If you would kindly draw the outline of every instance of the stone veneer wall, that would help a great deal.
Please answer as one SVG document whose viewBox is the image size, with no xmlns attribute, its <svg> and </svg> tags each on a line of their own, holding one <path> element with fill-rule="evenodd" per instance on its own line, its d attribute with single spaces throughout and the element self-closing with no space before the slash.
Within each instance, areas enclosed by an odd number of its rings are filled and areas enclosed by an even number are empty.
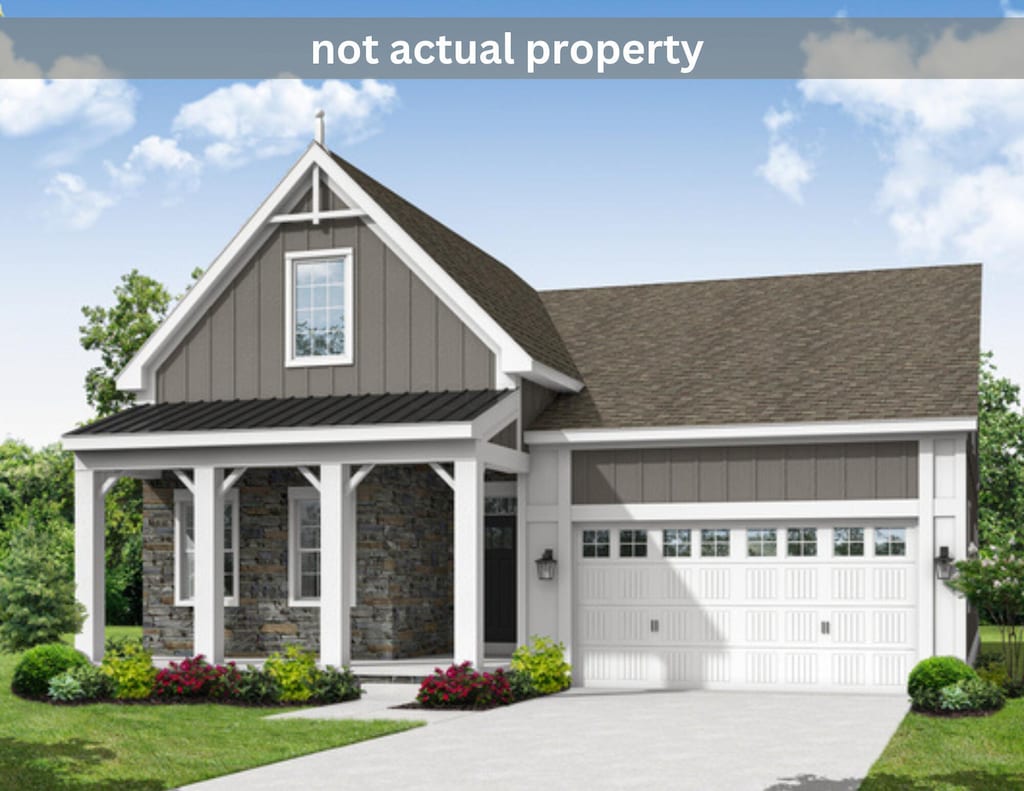
<svg viewBox="0 0 1024 791">
<path fill-rule="evenodd" d="M 357 513 L 357 600 L 352 612 L 353 658 L 395 658 L 451 653 L 453 624 L 453 499 L 451 491 L 429 468 L 421 466 L 379 466 L 359 485 Z M 319 608 L 288 607 L 287 586 L 288 487 L 309 485 L 293 470 L 253 470 L 245 475 L 240 484 L 240 538 L 239 607 L 225 607 L 225 651 L 230 657 L 262 656 L 296 642 L 316 650 L 319 640 Z M 143 555 L 143 623 L 146 646 L 157 653 L 185 655 L 192 653 L 192 609 L 174 606 L 173 490 L 181 484 L 167 477 L 144 484 Z"/>
</svg>

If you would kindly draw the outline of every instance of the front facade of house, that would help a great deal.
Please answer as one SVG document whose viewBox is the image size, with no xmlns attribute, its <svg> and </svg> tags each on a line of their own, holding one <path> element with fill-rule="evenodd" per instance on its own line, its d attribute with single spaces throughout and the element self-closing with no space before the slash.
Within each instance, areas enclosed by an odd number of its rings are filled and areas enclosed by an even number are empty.
<svg viewBox="0 0 1024 791">
<path fill-rule="evenodd" d="M 565 643 L 578 684 L 615 686 L 900 691 L 914 662 L 933 653 L 970 657 L 977 648 L 976 616 L 936 578 L 937 556 L 966 557 L 976 534 L 976 400 L 980 267 L 964 266 L 538 293 L 500 263 L 327 149 L 316 140 L 124 371 L 118 386 L 137 394 L 141 406 L 65 435 L 76 456 L 76 582 L 89 615 L 77 646 L 96 660 L 103 654 L 103 494 L 121 476 L 144 480 L 144 636 L 156 654 L 259 657 L 294 641 L 315 648 L 324 662 L 445 655 L 479 664 L 541 633 Z M 549 552 L 558 565 L 548 580 L 534 561 Z"/>
</svg>

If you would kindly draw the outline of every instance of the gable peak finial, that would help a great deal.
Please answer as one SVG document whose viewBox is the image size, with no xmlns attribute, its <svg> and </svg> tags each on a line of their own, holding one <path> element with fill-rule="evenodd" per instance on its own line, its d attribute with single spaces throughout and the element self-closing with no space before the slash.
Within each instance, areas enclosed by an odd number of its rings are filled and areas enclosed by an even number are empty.
<svg viewBox="0 0 1024 791">
<path fill-rule="evenodd" d="M 325 113 L 323 109 L 319 109 L 315 115 L 315 134 L 314 138 L 316 142 L 322 146 L 325 144 Z"/>
</svg>

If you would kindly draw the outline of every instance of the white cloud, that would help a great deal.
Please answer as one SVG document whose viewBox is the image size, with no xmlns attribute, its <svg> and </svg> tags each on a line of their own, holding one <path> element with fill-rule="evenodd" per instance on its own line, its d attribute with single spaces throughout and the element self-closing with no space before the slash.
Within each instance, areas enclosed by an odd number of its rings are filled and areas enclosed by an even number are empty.
<svg viewBox="0 0 1024 791">
<path fill-rule="evenodd" d="M 317 109 L 324 108 L 327 119 L 328 143 L 333 138 L 347 143 L 362 139 L 374 133 L 377 120 L 394 106 L 397 96 L 394 86 L 367 79 L 356 85 L 335 80 L 325 81 L 319 89 L 294 79 L 264 81 L 256 84 L 238 83 L 216 90 L 204 97 L 183 106 L 174 121 L 173 130 L 180 135 L 208 140 L 203 154 L 208 161 L 221 166 L 237 166 L 253 159 L 259 159 L 297 151 L 311 138 L 314 115 Z"/>
<path fill-rule="evenodd" d="M 763 121 L 766 128 L 773 134 L 778 132 L 784 127 L 792 123 L 795 119 L 794 114 L 788 110 L 779 111 L 772 107 L 764 114 Z"/>
<path fill-rule="evenodd" d="M 152 135 L 145 138 L 135 145 L 124 163 L 120 166 L 107 162 L 106 168 L 116 186 L 125 189 L 136 188 L 146 181 L 148 174 L 159 171 L 170 178 L 169 186 L 173 191 L 186 190 L 194 190 L 198 187 L 201 164 L 192 154 L 180 148 L 178 140 Z"/>
<path fill-rule="evenodd" d="M 803 202 L 802 189 L 811 179 L 812 171 L 809 162 L 787 142 L 776 142 L 771 145 L 767 161 L 756 170 L 767 182 L 798 203 Z"/>
<path fill-rule="evenodd" d="M 21 78 L 0 80 L 0 134 L 14 137 L 28 135 L 57 127 L 72 127 L 74 132 L 92 141 L 101 142 L 132 127 L 135 121 L 136 94 L 130 85 L 122 80 L 103 78 L 108 73 L 99 58 L 89 56 L 80 58 L 61 57 L 47 74 L 38 65 L 16 57 L 11 39 L 0 32 L 0 72 L 17 75 Z"/>
<path fill-rule="evenodd" d="M 112 196 L 102 192 L 90 189 L 81 177 L 67 172 L 58 172 L 51 180 L 45 190 L 46 195 L 55 199 L 57 209 L 64 220 L 72 229 L 83 230 L 93 226 L 104 211 L 115 204 L 115 200 Z"/>
<path fill-rule="evenodd" d="M 1024 12 L 1013 8 L 1007 0 L 1001 0 L 1001 6 L 1004 16 L 1011 18 L 1015 18 L 1024 17 Z"/>
<path fill-rule="evenodd" d="M 797 203 L 803 203 L 802 189 L 805 185 L 811 181 L 813 172 L 811 164 L 796 148 L 792 143 L 782 139 L 782 132 L 796 120 L 795 114 L 788 109 L 778 110 L 774 107 L 770 107 L 763 117 L 763 122 L 770 134 L 770 146 L 767 160 L 756 169 L 757 174 L 772 186 Z"/>
</svg>

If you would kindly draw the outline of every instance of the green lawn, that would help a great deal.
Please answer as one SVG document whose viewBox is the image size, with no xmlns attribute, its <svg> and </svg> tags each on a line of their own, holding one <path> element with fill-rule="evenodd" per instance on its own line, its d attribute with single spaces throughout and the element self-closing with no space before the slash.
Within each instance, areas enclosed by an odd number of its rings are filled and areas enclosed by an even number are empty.
<svg viewBox="0 0 1024 791">
<path fill-rule="evenodd" d="M 1004 709 L 990 717 L 951 719 L 929 717 L 911 712 L 907 715 L 862 786 L 862 791 L 908 791 L 968 789 L 972 791 L 1024 791 L 1024 699 L 1009 700 Z M 999 633 L 997 627 L 982 627 L 982 651 L 986 654 L 1000 652 Z"/>
<path fill-rule="evenodd" d="M 134 705 L 100 704 L 66 707 L 22 700 L 10 693 L 10 680 L 17 656 L 0 655 L 0 789 L 90 789 L 122 789 L 126 791 L 170 788 L 264 764 L 401 731 L 419 724 L 383 721 L 354 721 L 266 720 L 267 710 L 215 705 Z M 109 628 L 107 634 L 138 634 L 139 629 Z"/>
</svg>

